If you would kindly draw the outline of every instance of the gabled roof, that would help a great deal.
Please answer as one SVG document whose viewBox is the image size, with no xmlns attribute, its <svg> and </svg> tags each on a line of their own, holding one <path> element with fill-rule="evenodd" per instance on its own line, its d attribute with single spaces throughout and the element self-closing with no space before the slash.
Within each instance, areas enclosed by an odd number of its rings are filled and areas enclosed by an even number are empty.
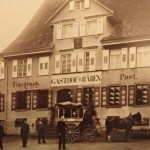
<svg viewBox="0 0 150 150">
<path fill-rule="evenodd" d="M 29 23 L 22 33 L 1 53 L 2 57 L 7 57 L 11 56 L 28 54 L 33 53 L 52 52 L 52 48 L 54 47 L 52 39 L 53 37 L 53 27 L 48 26 L 47 21 L 59 11 L 60 11 L 62 6 L 69 1 L 67 0 L 45 0 L 43 4 L 31 21 Z M 127 39 L 133 39 L 146 37 L 150 38 L 150 21 L 149 16 L 150 0 L 94 0 L 97 1 L 101 4 L 106 8 L 111 11 L 119 18 L 120 22 L 114 25 L 113 31 L 112 32 L 109 36 L 104 38 L 101 40 L 102 44 L 107 44 L 111 43 L 115 41 L 123 41 Z"/>
<path fill-rule="evenodd" d="M 45 23 L 49 17 L 55 13 L 55 11 L 67 0 L 45 0 L 40 8 L 35 15 L 31 20 L 29 23 L 19 36 L 5 49 L 1 52 L 1 56 L 4 57 L 6 57 L 18 55 L 32 54 L 37 53 L 49 52 L 51 53 L 54 46 L 52 41 L 53 35 L 53 28 L 49 26 L 46 24 Z"/>
<path fill-rule="evenodd" d="M 121 21 L 120 23 L 115 25 L 111 34 L 109 35 L 111 36 L 106 37 L 101 40 L 102 44 L 108 44 L 127 41 L 135 41 L 140 39 L 141 40 L 150 39 L 150 21 L 149 17 L 150 0 L 108 0 L 97 0 L 99 1 L 104 5 L 105 5 L 115 12 Z"/>
</svg>

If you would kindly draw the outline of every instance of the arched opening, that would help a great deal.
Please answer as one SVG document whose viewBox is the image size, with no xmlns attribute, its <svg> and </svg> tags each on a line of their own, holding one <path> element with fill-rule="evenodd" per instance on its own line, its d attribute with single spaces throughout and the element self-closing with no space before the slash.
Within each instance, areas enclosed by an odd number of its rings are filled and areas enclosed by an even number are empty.
<svg viewBox="0 0 150 150">
<path fill-rule="evenodd" d="M 57 103 L 65 102 L 68 101 L 72 102 L 73 100 L 73 91 L 70 89 L 60 89 L 62 90 L 58 90 L 57 95 Z"/>
</svg>

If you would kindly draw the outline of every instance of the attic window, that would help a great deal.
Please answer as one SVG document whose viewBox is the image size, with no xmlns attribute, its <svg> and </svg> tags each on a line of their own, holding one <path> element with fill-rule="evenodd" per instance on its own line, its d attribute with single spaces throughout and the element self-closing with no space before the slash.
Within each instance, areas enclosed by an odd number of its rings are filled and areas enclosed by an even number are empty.
<svg viewBox="0 0 150 150">
<path fill-rule="evenodd" d="M 87 8 L 89 8 L 89 0 L 72 0 L 71 2 L 70 0 L 69 7 L 70 12 L 71 11 L 76 10 L 76 11 L 83 10 Z"/>
<path fill-rule="evenodd" d="M 83 0 L 81 1 L 75 1 L 75 10 L 83 10 L 84 8 L 84 1 Z"/>
</svg>

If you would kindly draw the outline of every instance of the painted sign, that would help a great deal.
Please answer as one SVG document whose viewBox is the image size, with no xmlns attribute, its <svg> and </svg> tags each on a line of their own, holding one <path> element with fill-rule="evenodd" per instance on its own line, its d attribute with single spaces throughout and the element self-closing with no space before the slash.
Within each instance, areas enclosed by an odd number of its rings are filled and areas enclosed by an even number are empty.
<svg viewBox="0 0 150 150">
<path fill-rule="evenodd" d="M 19 88 L 30 89 L 34 89 L 39 87 L 41 85 L 36 81 L 34 82 L 12 82 L 12 87 L 15 88 Z"/>
<path fill-rule="evenodd" d="M 77 73 L 73 74 L 57 75 L 52 75 L 51 80 L 51 85 L 52 87 L 59 86 L 63 86 L 78 85 L 96 84 L 100 84 L 101 82 L 101 74 L 103 73 L 99 72 L 89 72 L 87 73 Z"/>
<path fill-rule="evenodd" d="M 121 75 L 120 73 L 120 80 L 125 80 L 138 79 L 135 74 L 126 74 L 122 73 Z"/>
</svg>

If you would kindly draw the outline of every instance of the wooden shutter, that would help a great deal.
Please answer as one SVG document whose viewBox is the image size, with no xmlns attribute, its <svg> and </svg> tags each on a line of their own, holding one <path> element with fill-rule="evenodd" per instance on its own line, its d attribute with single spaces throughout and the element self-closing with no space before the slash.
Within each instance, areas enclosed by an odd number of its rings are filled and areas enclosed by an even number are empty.
<svg viewBox="0 0 150 150">
<path fill-rule="evenodd" d="M 12 69 L 12 77 L 17 77 L 17 72 L 18 60 L 13 60 Z"/>
<path fill-rule="evenodd" d="M 31 76 L 32 74 L 32 58 L 28 58 L 27 61 L 27 76 Z"/>
<path fill-rule="evenodd" d="M 2 61 L 0 61 L 0 79 L 4 79 L 5 77 L 5 69 L 4 71 L 5 67 L 5 63 Z"/>
<path fill-rule="evenodd" d="M 94 92 L 94 102 L 95 106 L 99 106 L 100 104 L 100 87 L 95 87 Z"/>
<path fill-rule="evenodd" d="M 5 95 L 4 94 L 0 94 L 0 112 L 4 112 L 5 110 Z"/>
<path fill-rule="evenodd" d="M 85 8 L 89 8 L 90 6 L 90 0 L 86 0 L 84 1 L 85 3 Z"/>
<path fill-rule="evenodd" d="M 73 26 L 73 37 L 78 37 L 79 33 L 79 23 L 74 23 Z"/>
<path fill-rule="evenodd" d="M 82 88 L 78 88 L 77 91 L 77 103 L 82 103 Z"/>
<path fill-rule="evenodd" d="M 92 71 L 96 70 L 96 51 L 91 51 L 90 54 L 90 61 L 89 70 Z"/>
<path fill-rule="evenodd" d="M 32 109 L 37 109 L 38 103 L 38 91 L 33 91 L 32 104 Z"/>
<path fill-rule="evenodd" d="M 81 22 L 80 25 L 80 36 L 85 36 L 86 28 L 86 23 L 85 22 Z"/>
<path fill-rule="evenodd" d="M 70 1 L 69 4 L 69 11 L 73 11 L 75 8 L 75 1 Z"/>
<path fill-rule="evenodd" d="M 78 52 L 78 65 L 77 69 L 79 72 L 83 72 L 84 70 L 84 52 Z"/>
<path fill-rule="evenodd" d="M 104 29 L 103 19 L 98 19 L 97 22 L 97 32 L 95 33 L 100 34 L 102 34 L 104 32 L 103 29 L 104 31 L 103 27 Z"/>
<path fill-rule="evenodd" d="M 101 90 L 101 107 L 107 107 L 107 99 L 108 95 L 107 97 L 108 93 L 108 87 L 102 87 Z"/>
<path fill-rule="evenodd" d="M 128 54 L 127 56 L 128 49 L 126 48 L 122 48 L 121 59 L 121 68 L 127 68 L 127 58 Z"/>
<path fill-rule="evenodd" d="M 77 64 L 76 66 L 77 61 L 76 63 L 77 57 L 77 53 L 72 53 L 71 56 L 71 72 L 76 72 Z"/>
<path fill-rule="evenodd" d="M 16 108 L 17 95 L 17 93 L 12 93 L 12 97 L 11 106 L 11 110 L 15 110 Z"/>
<path fill-rule="evenodd" d="M 26 106 L 29 111 L 31 108 L 31 91 L 26 91 Z"/>
<path fill-rule="evenodd" d="M 62 25 L 57 25 L 56 38 L 58 39 L 62 39 Z"/>
<path fill-rule="evenodd" d="M 62 71 L 60 69 L 61 67 L 60 68 L 61 55 L 55 55 L 55 73 L 58 74 Z"/>
<path fill-rule="evenodd" d="M 53 91 L 49 90 L 48 93 L 48 108 L 52 108 L 50 107 L 55 106 L 55 104 L 53 100 Z"/>
<path fill-rule="evenodd" d="M 121 86 L 121 104 L 122 106 L 126 106 L 127 94 L 127 86 Z"/>
<path fill-rule="evenodd" d="M 109 68 L 109 50 L 103 50 L 102 53 L 103 53 L 102 56 L 102 70 L 108 70 Z"/>
<path fill-rule="evenodd" d="M 129 68 L 135 68 L 136 66 L 136 47 L 130 47 L 129 50 Z"/>
<path fill-rule="evenodd" d="M 128 104 L 129 106 L 133 106 L 134 105 L 135 97 L 135 86 L 133 85 L 129 85 L 128 90 Z"/>
</svg>

